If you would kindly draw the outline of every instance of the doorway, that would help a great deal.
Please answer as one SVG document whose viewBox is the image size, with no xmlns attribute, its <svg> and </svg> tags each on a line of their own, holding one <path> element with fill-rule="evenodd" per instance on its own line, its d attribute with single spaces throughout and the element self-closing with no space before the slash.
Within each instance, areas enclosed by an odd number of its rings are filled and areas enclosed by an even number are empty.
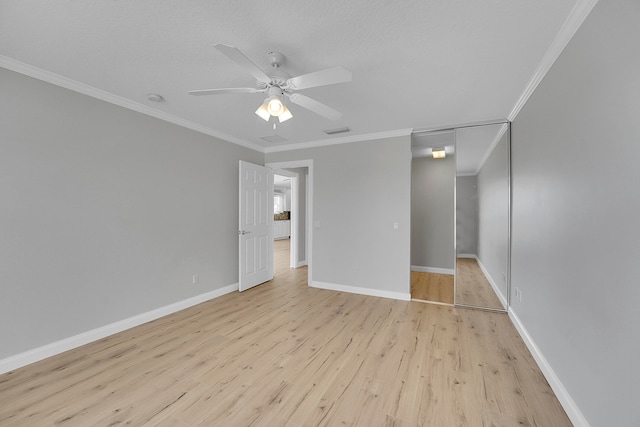
<svg viewBox="0 0 640 427">
<path fill-rule="evenodd" d="M 278 169 L 274 171 L 273 189 L 274 207 L 273 212 L 274 216 L 273 227 L 274 263 L 274 274 L 277 275 L 295 267 L 296 263 L 295 256 L 295 244 L 297 236 L 297 216 L 298 194 L 297 190 L 298 184 L 298 174 L 287 170 Z"/>
<path fill-rule="evenodd" d="M 266 166 L 274 169 L 276 173 L 285 172 L 289 174 L 297 174 L 297 179 L 292 179 L 292 194 L 291 221 L 292 231 L 289 249 L 290 262 L 289 267 L 295 269 L 307 266 L 307 284 L 312 285 L 312 256 L 313 216 L 313 160 L 294 160 L 294 161 L 267 163 Z"/>
</svg>

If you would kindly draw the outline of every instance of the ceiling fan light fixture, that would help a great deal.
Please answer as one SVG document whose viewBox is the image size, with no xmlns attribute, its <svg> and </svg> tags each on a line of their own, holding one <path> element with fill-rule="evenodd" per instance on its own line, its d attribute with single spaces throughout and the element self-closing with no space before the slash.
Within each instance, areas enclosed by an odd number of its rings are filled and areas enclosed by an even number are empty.
<svg viewBox="0 0 640 427">
<path fill-rule="evenodd" d="M 266 99 L 263 103 L 254 113 L 266 121 L 269 121 L 271 116 L 278 117 L 280 123 L 281 123 L 292 118 L 293 116 L 292 114 L 284 104 L 281 97 L 277 95 L 272 95 Z"/>
<path fill-rule="evenodd" d="M 270 114 L 270 115 L 278 117 L 279 116 L 284 112 L 284 105 L 280 97 L 276 96 L 272 96 L 268 98 L 267 103 L 267 109 Z"/>
<path fill-rule="evenodd" d="M 268 110 L 268 98 L 255 112 L 255 114 L 262 118 L 264 120 L 268 122 L 271 116 Z"/>
<path fill-rule="evenodd" d="M 288 120 L 293 117 L 292 113 L 289 111 L 287 107 L 283 104 L 283 111 L 278 117 L 280 123 L 284 122 L 284 121 Z"/>
<path fill-rule="evenodd" d="M 291 77 L 288 73 L 281 71 L 280 66 L 285 60 L 285 56 L 281 52 L 273 51 L 268 54 L 272 70 L 267 74 L 237 48 L 217 42 L 214 47 L 229 59 L 247 72 L 257 80 L 257 87 L 206 89 L 189 91 L 189 95 L 214 95 L 232 93 L 267 93 L 267 100 L 254 112 L 265 121 L 270 121 L 271 116 L 279 117 L 281 123 L 294 117 L 284 104 L 283 100 L 285 95 L 293 103 L 330 120 L 338 120 L 343 114 L 307 96 L 297 93 L 291 93 L 300 90 L 352 81 L 352 75 L 350 71 L 340 66 Z"/>
</svg>

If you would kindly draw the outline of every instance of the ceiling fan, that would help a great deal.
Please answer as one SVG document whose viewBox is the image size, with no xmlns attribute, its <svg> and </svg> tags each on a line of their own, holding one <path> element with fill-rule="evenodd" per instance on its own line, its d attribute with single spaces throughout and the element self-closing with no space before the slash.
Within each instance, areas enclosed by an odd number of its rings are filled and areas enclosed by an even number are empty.
<svg viewBox="0 0 640 427">
<path fill-rule="evenodd" d="M 316 87 L 351 81 L 353 76 L 350 71 L 340 66 L 293 77 L 280 69 L 281 64 L 286 60 L 282 53 L 275 51 L 268 53 L 271 69 L 268 73 L 264 72 L 239 50 L 234 47 L 222 44 L 215 44 L 214 47 L 258 80 L 256 88 L 230 88 L 195 90 L 189 91 L 189 95 L 213 95 L 231 93 L 265 93 L 269 95 L 255 113 L 267 122 L 271 116 L 278 117 L 280 123 L 294 117 L 283 102 L 284 96 L 293 103 L 331 120 L 336 120 L 343 116 L 340 112 L 296 91 Z"/>
</svg>

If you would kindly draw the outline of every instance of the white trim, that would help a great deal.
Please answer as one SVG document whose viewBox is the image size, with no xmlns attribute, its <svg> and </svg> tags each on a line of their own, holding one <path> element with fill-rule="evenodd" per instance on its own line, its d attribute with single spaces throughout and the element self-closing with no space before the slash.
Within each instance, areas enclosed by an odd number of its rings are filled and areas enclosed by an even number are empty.
<svg viewBox="0 0 640 427">
<path fill-rule="evenodd" d="M 579 0 L 575 5 L 552 43 L 547 50 L 540 63 L 520 97 L 513 107 L 507 118 L 512 122 L 516 117 L 540 83 L 546 74 L 553 65 L 576 32 L 585 20 L 597 2 L 597 0 Z"/>
<path fill-rule="evenodd" d="M 390 131 L 357 135 L 344 137 L 298 143 L 268 147 L 264 149 L 264 153 L 269 153 L 287 151 L 340 144 L 355 142 L 376 140 L 401 136 L 408 136 L 412 134 L 413 129 L 402 129 Z"/>
<path fill-rule="evenodd" d="M 455 305 L 450 303 L 446 303 L 442 302 L 427 300 L 416 298 L 411 298 L 411 301 L 416 302 L 431 304 L 438 305 L 446 306 L 451 307 L 455 307 Z"/>
<path fill-rule="evenodd" d="M 526 329 L 512 308 L 509 308 L 508 313 L 510 318 L 516 329 L 527 346 L 542 372 L 574 426 L 579 427 L 589 427 L 589 423 L 558 377 L 547 360 Z"/>
<path fill-rule="evenodd" d="M 459 254 L 458 253 L 457 258 L 463 258 L 478 259 L 476 254 Z"/>
<path fill-rule="evenodd" d="M 307 265 L 307 261 L 305 260 L 303 260 L 298 262 L 296 267 L 294 268 L 299 268 Z"/>
<path fill-rule="evenodd" d="M 366 288 L 322 282 L 313 282 L 310 287 L 336 291 L 350 293 L 393 299 L 406 301 L 410 301 L 411 297 L 410 293 L 405 293 Z"/>
<path fill-rule="evenodd" d="M 33 66 L 2 55 L 0 55 L 0 67 L 61 87 L 122 107 L 189 129 L 235 144 L 263 153 L 264 153 L 264 148 L 248 141 L 226 134 L 151 107 L 74 80 Z"/>
<path fill-rule="evenodd" d="M 419 135 L 424 133 L 445 132 L 449 132 L 454 131 L 459 128 L 473 127 L 490 125 L 501 124 L 509 121 L 505 118 L 503 119 L 487 120 L 483 121 L 471 122 L 467 122 L 452 124 L 444 125 L 433 127 L 417 128 L 413 130 L 412 135 Z"/>
<path fill-rule="evenodd" d="M 488 281 L 493 289 L 495 294 L 497 295 L 506 310 L 508 306 L 505 296 L 502 293 L 500 289 L 491 276 L 480 260 L 480 259 L 476 257 L 477 262 Z"/>
<path fill-rule="evenodd" d="M 30 364 L 115 334 L 165 316 L 204 302 L 238 290 L 238 282 L 212 291 L 174 303 L 100 327 L 82 333 L 0 360 L 0 374 L 8 372 Z"/>
<path fill-rule="evenodd" d="M 298 261 L 298 256 L 299 252 L 298 247 L 299 231 L 298 227 L 299 223 L 299 174 L 295 173 L 291 180 L 291 229 L 290 233 L 291 237 L 290 246 L 290 268 L 296 268 Z"/>
<path fill-rule="evenodd" d="M 430 273 L 443 274 L 450 275 L 454 275 L 455 272 L 454 269 L 439 268 L 435 267 L 417 266 L 411 265 L 411 271 L 422 272 Z"/>
</svg>

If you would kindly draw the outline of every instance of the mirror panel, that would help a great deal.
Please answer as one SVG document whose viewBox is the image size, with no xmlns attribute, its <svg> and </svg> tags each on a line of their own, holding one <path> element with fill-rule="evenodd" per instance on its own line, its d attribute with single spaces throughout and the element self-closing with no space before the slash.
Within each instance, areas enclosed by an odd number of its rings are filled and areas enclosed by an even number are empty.
<svg viewBox="0 0 640 427">
<path fill-rule="evenodd" d="M 455 210 L 456 221 L 455 232 L 455 251 L 456 255 L 455 278 L 455 304 L 460 305 L 495 310 L 506 310 L 508 306 L 509 287 L 510 207 L 510 123 L 499 123 L 495 124 L 460 128 L 455 129 L 456 183 Z"/>
<path fill-rule="evenodd" d="M 454 304 L 454 274 L 455 270 L 454 231 L 455 226 L 454 215 L 455 174 L 456 166 L 454 155 L 455 134 L 453 129 L 413 133 L 412 138 L 411 229 L 411 296 L 413 300 L 450 304 Z M 434 151 L 443 153 L 434 158 Z"/>
</svg>

